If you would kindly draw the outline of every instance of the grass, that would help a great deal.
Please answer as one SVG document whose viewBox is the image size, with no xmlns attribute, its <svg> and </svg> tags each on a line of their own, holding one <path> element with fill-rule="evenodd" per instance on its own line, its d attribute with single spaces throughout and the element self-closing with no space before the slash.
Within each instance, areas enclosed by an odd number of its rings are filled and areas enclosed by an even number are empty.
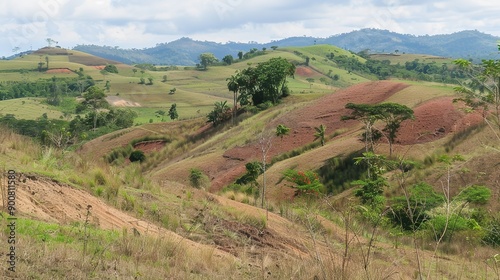
<svg viewBox="0 0 500 280">
<path fill-rule="evenodd" d="M 48 118 L 54 119 L 58 119 L 64 114 L 55 107 L 44 103 L 44 99 L 40 98 L 31 98 L 23 98 L 7 100 L 0 101 L 0 114 L 5 115 L 9 114 L 13 114 L 18 119 L 31 119 L 33 120 L 42 117 L 43 114 L 46 113 Z"/>
<path fill-rule="evenodd" d="M 436 62 L 439 66 L 442 64 L 447 64 L 451 65 L 453 59 L 448 58 L 429 55 L 421 54 L 374 54 L 369 56 L 371 59 L 382 60 L 389 60 L 393 64 L 399 64 L 403 65 L 407 62 L 411 62 L 417 59 L 421 62 L 428 63 Z"/>
<path fill-rule="evenodd" d="M 180 118 L 189 118 L 210 109 L 212 101 L 232 98 L 225 86 L 225 76 L 274 55 L 302 61 L 291 48 L 278 51 L 269 51 L 269 57 L 262 56 L 226 67 L 210 67 L 208 71 L 180 70 L 161 72 L 147 72 L 143 75 L 155 77 L 155 83 L 151 86 L 136 85 L 139 73 L 133 74 L 129 66 L 119 66 L 120 74 L 106 76 L 112 83 L 111 94 L 120 93 L 120 97 L 143 103 L 144 107 L 132 108 L 141 115 L 137 121 L 146 122 L 153 117 L 155 124 L 136 127 L 101 138 L 88 144 L 95 145 L 93 150 L 77 153 L 43 148 L 24 138 L 2 130 L 0 134 L 0 161 L 23 172 L 33 172 L 86 190 L 100 197 L 111 205 L 152 223 L 181 235 L 180 241 L 169 234 L 138 235 L 126 230 L 110 231 L 98 229 L 94 224 L 85 228 L 83 219 L 67 226 L 23 219 L 19 219 L 19 271 L 18 278 L 58 279 L 64 277 L 74 279 L 95 279 L 135 277 L 142 279 L 220 279 L 221 275 L 226 279 L 268 278 L 277 279 L 296 279 L 315 278 L 337 279 L 343 276 L 353 279 L 385 277 L 413 277 L 416 268 L 412 249 L 407 247 L 411 240 L 403 240 L 396 251 L 382 232 L 375 240 L 373 260 L 365 273 L 363 269 L 361 254 L 367 247 L 364 241 L 369 235 L 370 225 L 357 222 L 350 229 L 360 236 L 349 249 L 349 269 L 340 272 L 343 248 L 339 214 L 326 207 L 320 208 L 312 198 L 298 197 L 289 204 L 270 203 L 270 220 L 263 214 L 265 210 L 253 208 L 247 205 L 227 206 L 222 203 L 231 203 L 189 186 L 187 178 L 189 168 L 200 168 L 213 180 L 214 169 L 226 149 L 247 144 L 258 135 L 263 126 L 326 93 L 329 89 L 316 82 L 312 87 L 301 78 L 291 79 L 290 84 L 295 94 L 281 104 L 259 114 L 242 116 L 237 127 L 222 126 L 198 138 L 190 137 L 204 124 L 203 120 L 181 121 L 159 124 L 153 112 L 161 108 L 166 112 L 171 102 L 177 102 Z M 282 169 L 292 166 L 314 168 L 330 156 L 345 154 L 350 147 L 339 145 L 335 137 L 324 147 L 318 147 L 314 144 L 292 151 L 267 171 L 269 186 L 274 193 L 284 189 L 272 184 Z M 129 144 L 149 134 L 172 139 L 161 151 L 154 153 L 142 164 L 128 164 L 123 160 L 115 166 L 110 166 L 98 157 L 99 153 L 107 154 L 114 147 Z M 458 278 L 463 271 L 467 278 L 482 265 L 481 261 L 492 258 L 491 250 L 479 248 L 474 253 L 480 258 L 466 262 L 455 255 L 442 253 L 443 260 L 424 256 L 426 267 L 430 267 L 435 278 Z M 452 94 L 452 90 L 446 86 L 433 83 L 408 83 L 412 86 L 392 97 L 391 101 L 413 106 L 430 98 Z M 327 71 L 332 65 L 319 61 L 319 57 L 330 50 L 328 46 L 316 46 L 301 51 L 318 59 L 311 61 L 313 66 Z M 223 196 L 249 204 L 255 203 L 255 197 L 230 189 Z M 442 142 L 463 151 L 467 143 L 461 134 L 458 138 L 431 144 L 441 146 Z M 238 255 L 238 259 L 214 256 L 213 252 L 220 252 L 219 247 Z M 92 66 L 82 66 L 87 73 L 101 79 L 98 69 Z M 353 202 L 348 191 L 333 199 Z M 95 59 L 82 55 L 81 61 L 87 64 L 97 63 Z M 479 273 L 487 279 L 494 276 L 493 272 L 482 269 Z M 53 61 L 56 66 L 67 64 L 61 56 Z M 75 105 L 68 101 L 60 109 L 69 110 Z M 458 243 L 445 249 L 450 253 L 456 252 Z M 424 152 L 431 154 L 437 148 L 427 145 Z M 36 62 L 39 57 L 25 57 L 26 63 Z M 172 87 L 179 89 L 173 96 L 166 93 Z M 166 83 L 159 82 L 164 74 L 169 75 Z M 4 229 L 0 234 L 0 239 L 6 240 Z M 313 93 L 299 94 L 300 90 Z M 323 222 L 317 214 L 327 219 Z M 275 217 L 278 211 L 283 217 Z M 2 227 L 6 221 L 2 215 Z M 415 100 L 409 97 L 420 96 Z"/>
</svg>

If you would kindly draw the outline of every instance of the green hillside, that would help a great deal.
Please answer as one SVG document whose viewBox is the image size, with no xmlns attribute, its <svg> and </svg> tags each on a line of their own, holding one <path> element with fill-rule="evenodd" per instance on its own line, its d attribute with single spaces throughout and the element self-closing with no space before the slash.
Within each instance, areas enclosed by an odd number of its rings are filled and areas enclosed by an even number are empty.
<svg viewBox="0 0 500 280">
<path fill-rule="evenodd" d="M 464 105 L 453 103 L 456 94 L 449 67 L 436 67 L 436 60 L 420 61 L 403 68 L 394 63 L 370 59 L 327 44 L 304 47 L 285 47 L 272 50 L 251 50 L 246 57 L 227 66 L 217 62 L 204 71 L 185 66 L 126 65 L 75 51 L 47 48 L 11 61 L 0 61 L 0 117 L 4 124 L 0 132 L 1 188 L 4 192 L 10 169 L 16 171 L 16 213 L 16 230 L 0 230 L 2 241 L 16 236 L 17 274 L 6 271 L 2 276 L 23 279 L 125 279 L 130 276 L 141 279 L 498 279 L 499 201 L 498 190 L 498 129 L 487 124 L 481 113 L 467 112 Z M 233 92 L 229 91 L 227 78 L 233 75 L 246 80 L 236 80 L 239 86 L 266 88 L 264 83 L 251 83 L 275 74 L 256 68 L 260 65 L 290 68 L 290 61 L 296 69 L 292 76 L 287 76 L 289 95 L 272 104 L 247 105 L 231 119 Z M 387 112 L 400 116 L 395 109 L 413 112 L 399 125 L 394 142 L 387 135 Z M 216 103 L 230 105 L 220 111 L 221 121 L 207 124 L 207 116 Z M 6 209 L 1 214 L 0 225 L 6 229 L 11 221 Z M 171 121 L 167 113 L 174 102 L 180 119 Z M 114 105 L 106 109 L 99 104 L 104 94 Z M 370 142 L 367 127 L 374 128 Z M 420 56 L 406 56 L 409 63 Z M 255 70 L 259 75 L 244 74 Z"/>
</svg>

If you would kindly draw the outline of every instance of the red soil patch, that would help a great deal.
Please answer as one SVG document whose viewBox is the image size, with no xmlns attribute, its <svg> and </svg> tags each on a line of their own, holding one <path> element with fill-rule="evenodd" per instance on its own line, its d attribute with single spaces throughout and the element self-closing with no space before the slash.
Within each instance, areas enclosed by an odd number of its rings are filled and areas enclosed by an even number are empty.
<svg viewBox="0 0 500 280">
<path fill-rule="evenodd" d="M 155 140 L 151 141 L 145 141 L 137 143 L 134 145 L 134 149 L 140 150 L 145 153 L 148 153 L 160 151 L 165 145 L 165 141 L 163 140 Z"/>
<path fill-rule="evenodd" d="M 100 65 L 98 66 L 92 66 L 96 69 L 99 70 L 103 70 L 105 67 L 105 65 Z"/>
<path fill-rule="evenodd" d="M 395 93 L 407 87 L 407 84 L 399 83 L 388 81 L 376 81 L 355 85 L 332 94 L 327 95 L 305 107 L 297 109 L 270 122 L 267 126 L 267 130 L 273 131 L 278 124 L 283 124 L 291 129 L 289 135 L 282 139 L 273 139 L 273 147 L 268 155 L 269 159 L 284 152 L 297 148 L 314 141 L 314 127 L 318 127 L 322 124 L 327 127 L 327 134 L 330 135 L 339 129 L 353 127 L 360 124 L 356 121 L 340 121 L 341 116 L 349 114 L 349 110 L 345 109 L 345 105 L 350 102 L 355 103 L 361 103 L 374 104 L 384 101 Z M 257 143 L 253 143 L 243 147 L 236 147 L 229 150 L 224 153 L 225 162 L 224 166 L 233 166 L 232 170 L 237 169 L 243 171 L 242 173 L 231 172 L 225 167 L 223 172 L 218 172 L 210 177 L 218 178 L 212 184 L 211 191 L 218 191 L 224 186 L 233 181 L 244 172 L 244 165 L 247 162 L 254 160 L 260 160 L 256 157 L 261 154 L 259 147 Z M 218 169 L 223 169 L 220 165 Z"/>
<path fill-rule="evenodd" d="M 74 72 L 67 68 L 52 68 L 54 69 L 50 69 L 46 71 L 45 72 L 45 73 L 50 74 L 57 74 L 61 73 L 66 74 L 71 74 Z"/>
<path fill-rule="evenodd" d="M 308 77 L 310 77 L 314 75 L 315 73 L 313 70 L 308 67 L 302 66 L 298 66 L 297 68 L 296 66 L 295 74 L 299 76 Z"/>
<path fill-rule="evenodd" d="M 415 120 L 410 120 L 403 122 L 399 131 L 396 143 L 407 145 L 418 143 L 423 143 L 433 141 L 443 137 L 449 133 L 457 132 L 480 123 L 484 120 L 480 113 L 466 113 L 462 110 L 463 106 L 453 102 L 453 97 L 443 97 L 428 101 L 414 108 Z"/>
</svg>

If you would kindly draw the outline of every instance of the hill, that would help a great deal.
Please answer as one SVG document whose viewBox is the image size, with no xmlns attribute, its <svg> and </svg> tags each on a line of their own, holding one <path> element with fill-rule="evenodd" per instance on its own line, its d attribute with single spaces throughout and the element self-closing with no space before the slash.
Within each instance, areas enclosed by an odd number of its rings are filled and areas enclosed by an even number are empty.
<svg viewBox="0 0 500 280">
<path fill-rule="evenodd" d="M 8 277 L 50 279 L 97 279 L 133 277 L 143 279 L 345 279 L 383 278 L 388 279 L 442 278 L 493 279 L 498 276 L 497 250 L 499 201 L 498 182 L 498 161 L 499 139 L 479 113 L 467 113 L 461 105 L 453 102 L 454 86 L 446 83 L 412 80 L 376 80 L 376 75 L 363 69 L 369 60 L 334 46 L 324 44 L 304 47 L 281 47 L 275 50 L 259 51 L 230 65 L 214 65 L 203 71 L 190 67 L 161 67 L 137 68 L 76 51 L 49 50 L 0 63 L 5 84 L 27 84 L 45 79 L 61 87 L 59 76 L 88 77 L 101 87 L 111 84 L 106 97 L 117 106 L 141 106 L 129 108 L 145 114 L 136 119 L 134 125 L 62 149 L 13 133 L 11 127 L 0 129 L 0 161 L 7 170 L 2 172 L 2 191 L 6 190 L 8 170 L 16 170 L 15 215 L 17 229 L 0 231 L 0 240 L 16 239 L 17 275 L 7 271 L 2 276 Z M 290 95 L 264 110 L 250 107 L 240 112 L 234 123 L 228 121 L 215 126 L 207 123 L 200 110 L 211 110 L 214 101 L 232 101 L 226 78 L 248 67 L 278 56 L 296 64 L 294 76 L 289 79 Z M 359 181 L 368 182 L 365 165 L 355 163 L 364 149 L 363 124 L 355 120 L 340 120 L 350 112 L 345 106 L 349 103 L 378 104 L 393 102 L 413 108 L 415 119 L 401 123 L 392 159 L 399 161 L 398 167 L 389 164 L 388 143 L 383 138 L 375 142 L 376 163 L 388 164 L 376 170 L 386 184 L 372 205 L 359 198 Z M 33 96 L 0 101 L 2 113 L 19 114 L 24 108 L 26 118 L 41 119 L 57 118 L 57 110 L 71 109 L 80 93 L 68 91 L 66 98 L 74 103 L 35 109 L 44 103 L 43 97 Z M 293 180 L 286 179 L 284 174 L 290 170 L 312 175 L 306 179 L 320 181 L 324 186 L 321 192 L 300 191 Z M 181 120 L 163 121 L 154 112 L 175 102 L 179 105 L 179 113 L 186 113 Z M 258 164 L 255 180 L 236 184 L 236 180 L 251 172 L 248 164 L 264 161 L 268 164 Z M 324 146 L 315 134 L 322 124 L 326 126 Z M 277 137 L 276 128 L 280 124 L 290 128 L 288 135 Z M 131 151 L 140 151 L 145 155 L 142 161 L 131 162 Z M 405 214 L 416 210 L 417 219 L 409 228 Z M 0 226 L 7 228 L 12 219 L 7 213 L 2 213 Z M 119 73 L 101 73 L 108 64 L 115 65 Z M 140 79 L 152 78 L 152 85 L 139 84 Z M 50 63 L 50 67 L 35 68 L 41 62 Z M 4 193 L 3 200 L 14 200 Z M 175 94 L 166 93 L 175 86 Z"/>
<path fill-rule="evenodd" d="M 244 43 L 233 42 L 223 43 L 218 43 L 206 41 L 198 41 L 188 38 L 182 38 L 171 42 L 158 44 L 154 47 L 147 48 L 140 50 L 136 49 L 128 50 L 116 47 L 89 45 L 78 45 L 74 49 L 90 53 L 102 57 L 119 61 L 126 64 L 149 63 L 163 65 L 194 65 L 199 63 L 198 57 L 201 53 L 208 52 L 214 53 L 217 58 L 221 59 L 226 55 L 237 57 L 238 51 L 247 52 L 253 48 L 260 49 L 265 48 L 269 49 L 273 46 L 282 47 L 288 47 L 292 46 L 301 47 L 319 44 L 328 44 L 338 46 L 347 50 L 358 52 L 369 49 L 371 53 L 391 53 L 396 52 L 414 54 L 424 54 L 444 57 L 459 58 L 469 58 L 477 60 L 497 57 L 497 42 L 500 38 L 473 30 L 457 32 L 452 34 L 417 36 L 392 32 L 386 30 L 370 29 L 363 29 L 331 36 L 327 38 L 303 37 L 293 37 L 266 43 L 258 43 L 254 42 Z"/>
</svg>

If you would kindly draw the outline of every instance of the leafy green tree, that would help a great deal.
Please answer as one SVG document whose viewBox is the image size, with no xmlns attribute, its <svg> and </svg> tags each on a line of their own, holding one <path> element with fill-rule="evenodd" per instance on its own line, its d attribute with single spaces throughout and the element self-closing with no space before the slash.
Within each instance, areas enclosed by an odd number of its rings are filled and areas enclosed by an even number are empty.
<svg viewBox="0 0 500 280">
<path fill-rule="evenodd" d="M 200 64 L 200 68 L 203 70 L 206 70 L 208 66 L 218 61 L 218 60 L 213 53 L 203 53 L 199 55 Z"/>
<path fill-rule="evenodd" d="M 322 147 L 323 145 L 324 147 L 325 142 L 326 126 L 322 124 L 318 127 L 315 127 L 315 132 L 314 134 L 315 138 L 314 140 L 320 139 Z"/>
<path fill-rule="evenodd" d="M 170 108 L 168 113 L 171 120 L 173 120 L 178 119 L 178 115 L 176 107 L 176 103 L 173 103 Z"/>
<path fill-rule="evenodd" d="M 366 152 L 373 152 L 374 148 L 374 139 L 373 135 L 374 133 L 374 129 L 373 125 L 380 117 L 380 112 L 377 108 L 372 105 L 368 104 L 359 104 L 349 103 L 345 105 L 345 108 L 351 110 L 351 115 L 346 115 L 341 117 L 341 120 L 351 120 L 349 119 L 357 120 L 363 123 L 365 131 L 364 135 L 365 149 Z"/>
<path fill-rule="evenodd" d="M 255 67 L 250 67 L 241 71 L 237 74 L 240 96 L 240 104 L 245 105 L 250 103 L 250 99 L 255 106 L 269 101 L 276 105 L 277 101 L 288 94 L 287 81 L 287 77 L 293 76 L 295 71 L 295 66 L 284 58 L 279 57 L 275 58 L 272 58 L 268 61 L 260 63 Z"/>
<path fill-rule="evenodd" d="M 382 206 L 384 198 L 382 195 L 383 193 L 383 188 L 388 185 L 387 181 L 382 175 L 385 170 L 386 161 L 384 156 L 375 154 L 372 152 L 365 152 L 362 157 L 355 158 L 355 164 L 360 165 L 358 164 L 367 163 L 367 178 L 363 180 L 358 180 L 351 183 L 352 185 L 356 185 L 362 187 L 355 191 L 355 196 L 359 197 L 362 203 L 372 206 L 374 209 L 378 209 Z"/>
<path fill-rule="evenodd" d="M 414 113 L 412 109 L 404 105 L 396 103 L 383 103 L 374 106 L 379 111 L 378 114 L 380 120 L 384 121 L 385 125 L 383 130 L 386 134 L 389 143 L 390 153 L 390 157 L 392 156 L 393 148 L 393 144 L 397 136 L 398 131 L 402 122 L 409 119 L 414 119 Z"/>
<path fill-rule="evenodd" d="M 276 129 L 276 136 L 281 138 L 280 139 L 282 140 L 284 136 L 289 134 L 290 128 L 285 126 L 286 125 L 280 124 L 279 124 Z"/>
<path fill-rule="evenodd" d="M 162 82 L 167 82 L 167 75 L 163 75 Z"/>
<path fill-rule="evenodd" d="M 277 46 L 271 46 L 271 48 L 273 51 L 277 49 L 279 47 Z"/>
<path fill-rule="evenodd" d="M 119 73 L 118 71 L 118 67 L 117 69 L 116 65 L 112 64 L 107 64 L 104 68 L 104 70 L 108 72 L 109 73 L 113 73 L 117 74 Z"/>
<path fill-rule="evenodd" d="M 47 71 L 49 68 L 49 57 L 47 56 L 46 55 L 45 59 L 47 67 Z"/>
<path fill-rule="evenodd" d="M 239 60 L 242 60 L 243 56 L 243 52 L 241 51 L 239 51 L 237 55 L 238 55 Z"/>
<path fill-rule="evenodd" d="M 148 85 L 153 85 L 153 78 L 152 77 L 148 77 L 148 81 L 149 81 Z"/>
<path fill-rule="evenodd" d="M 94 131 L 96 129 L 97 121 L 97 111 L 101 108 L 109 106 L 108 102 L 105 99 L 105 95 L 104 90 L 101 89 L 97 86 L 92 86 L 87 89 L 87 90 L 83 95 L 84 100 L 85 101 L 81 102 L 94 112 L 93 117 L 94 115 L 94 122 L 93 127 Z"/>
<path fill-rule="evenodd" d="M 247 183 L 255 184 L 258 177 L 262 172 L 263 169 L 260 162 L 256 161 L 253 161 L 246 164 L 245 165 L 246 169 L 246 173 L 241 177 L 236 180 L 237 185 L 238 184 L 249 184 Z"/>
<path fill-rule="evenodd" d="M 166 113 L 166 112 L 162 110 L 159 110 L 155 112 L 157 118 L 160 118 L 161 116 L 161 121 L 164 121 L 164 117 Z"/>
<path fill-rule="evenodd" d="M 210 122 L 215 126 L 219 125 L 220 124 L 229 118 L 231 114 L 230 113 L 231 110 L 227 104 L 227 101 L 219 101 L 214 103 L 214 109 L 207 115 L 208 121 L 209 122 Z"/>
<path fill-rule="evenodd" d="M 486 112 L 491 104 L 493 107 L 496 125 L 500 130 L 500 60 L 483 60 L 481 64 L 477 66 L 473 65 L 469 60 L 462 59 L 454 60 L 454 63 L 464 70 L 470 79 L 454 89 L 456 92 L 462 95 L 461 97 L 456 99 L 456 101 L 462 101 L 473 110 L 480 109 L 484 111 L 483 115 L 486 116 Z"/>
<path fill-rule="evenodd" d="M 232 55 L 227 55 L 223 57 L 222 61 L 228 65 L 231 65 L 233 63 L 234 59 Z"/>
</svg>

